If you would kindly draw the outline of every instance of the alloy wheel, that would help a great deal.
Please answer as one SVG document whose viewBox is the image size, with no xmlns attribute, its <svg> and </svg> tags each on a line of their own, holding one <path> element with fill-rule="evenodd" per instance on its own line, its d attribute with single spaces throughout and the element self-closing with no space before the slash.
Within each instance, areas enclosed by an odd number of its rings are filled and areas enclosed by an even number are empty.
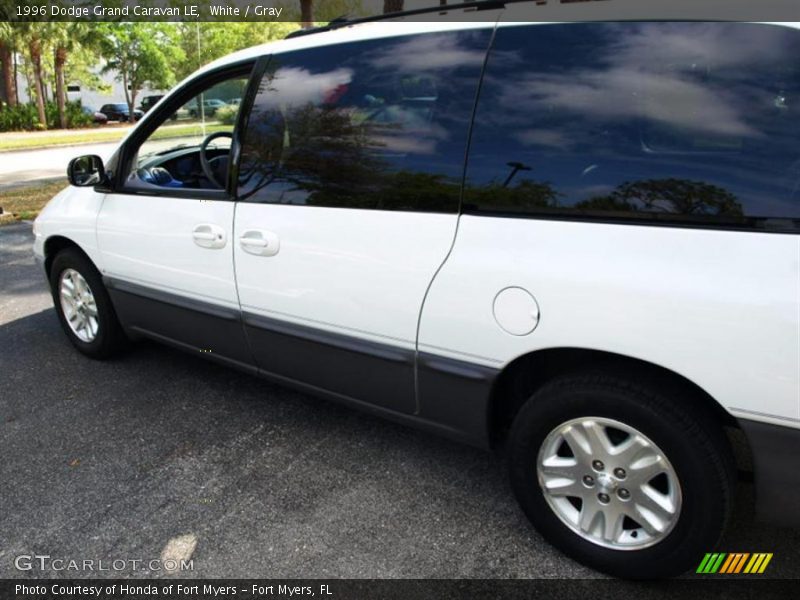
<svg viewBox="0 0 800 600">
<path fill-rule="evenodd" d="M 586 417 L 568 421 L 553 429 L 543 442 L 537 460 L 538 481 L 548 505 L 565 525 L 584 539 L 600 546 L 617 550 L 639 550 L 656 544 L 668 535 L 678 521 L 682 500 L 680 484 L 676 473 L 663 451 L 651 440 L 635 428 L 615 420 L 601 417 Z"/>
<path fill-rule="evenodd" d="M 69 268 L 63 271 L 59 280 L 59 294 L 61 307 L 66 321 L 70 329 L 77 338 L 83 342 L 90 343 L 97 337 L 99 326 L 97 306 L 93 292 L 84 277 L 76 270 Z"/>
</svg>

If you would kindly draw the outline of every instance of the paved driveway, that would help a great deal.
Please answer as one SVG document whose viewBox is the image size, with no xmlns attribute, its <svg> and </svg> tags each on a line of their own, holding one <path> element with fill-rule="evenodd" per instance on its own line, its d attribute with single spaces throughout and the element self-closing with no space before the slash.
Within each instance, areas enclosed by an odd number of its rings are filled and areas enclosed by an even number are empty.
<svg viewBox="0 0 800 600">
<path fill-rule="evenodd" d="M 0 153 L 0 189 L 38 181 L 60 177 L 66 178 L 66 169 L 69 162 L 74 157 L 86 154 L 96 154 L 107 160 L 120 142 L 107 143 L 58 147 L 42 149 L 6 152 Z"/>
<path fill-rule="evenodd" d="M 94 362 L 74 352 L 59 329 L 44 282 L 30 255 L 30 226 L 23 224 L 0 228 L 0 578 L 27 575 L 13 569 L 14 556 L 35 553 L 74 559 L 158 559 L 168 542 L 183 535 L 195 540 L 194 577 L 593 577 L 597 575 L 552 550 L 527 523 L 511 496 L 501 458 L 342 408 L 153 344 L 141 343 L 119 361 Z M 753 525 L 748 518 L 752 487 L 744 484 L 732 529 L 722 550 L 775 552 L 768 576 L 800 577 L 800 532 Z M 147 570 L 122 574 L 152 577 Z"/>
</svg>

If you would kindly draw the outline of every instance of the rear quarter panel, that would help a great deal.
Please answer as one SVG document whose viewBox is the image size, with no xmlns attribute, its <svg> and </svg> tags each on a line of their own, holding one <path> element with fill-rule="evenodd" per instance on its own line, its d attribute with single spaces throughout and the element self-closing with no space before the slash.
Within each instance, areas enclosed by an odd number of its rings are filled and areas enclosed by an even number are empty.
<svg viewBox="0 0 800 600">
<path fill-rule="evenodd" d="M 654 363 L 692 380 L 734 415 L 799 426 L 800 392 L 800 245 L 795 235 L 470 216 L 462 216 L 453 250 L 432 285 L 421 316 L 419 349 L 501 368 L 519 356 L 541 349 L 571 347 L 611 352 Z M 510 285 L 525 288 L 538 300 L 540 322 L 533 332 L 522 337 L 508 334 L 495 323 L 492 307 L 496 293 Z"/>
</svg>

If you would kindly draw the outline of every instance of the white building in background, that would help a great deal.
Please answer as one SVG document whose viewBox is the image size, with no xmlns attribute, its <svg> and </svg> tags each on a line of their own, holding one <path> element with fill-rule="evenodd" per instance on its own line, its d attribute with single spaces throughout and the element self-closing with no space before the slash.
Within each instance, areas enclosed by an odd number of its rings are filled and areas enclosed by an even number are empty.
<svg viewBox="0 0 800 600">
<path fill-rule="evenodd" d="M 116 80 L 114 73 L 99 73 L 98 77 L 109 91 L 108 93 L 103 93 L 97 89 L 93 89 L 79 81 L 69 82 L 67 86 L 67 97 L 69 101 L 81 101 L 82 105 L 96 110 L 105 104 L 127 102 L 122 82 Z M 17 75 L 17 89 L 20 102 L 25 103 L 31 100 L 26 79 L 20 71 Z M 137 109 L 145 96 L 165 93 L 163 91 L 144 88 L 137 93 L 136 102 Z M 54 82 L 47 81 L 47 96 L 52 97 Z"/>
<path fill-rule="evenodd" d="M 83 106 L 90 107 L 96 110 L 105 104 L 114 103 L 122 103 L 126 102 L 126 98 L 123 85 L 122 83 L 114 79 L 112 73 L 101 76 L 105 83 L 112 85 L 111 90 L 107 95 L 84 86 L 79 82 L 74 82 L 67 85 L 67 94 L 68 100 L 73 101 L 80 100 Z M 165 93 L 160 90 L 155 90 L 148 88 L 143 88 L 137 92 L 136 103 L 137 108 L 145 96 Z"/>
</svg>

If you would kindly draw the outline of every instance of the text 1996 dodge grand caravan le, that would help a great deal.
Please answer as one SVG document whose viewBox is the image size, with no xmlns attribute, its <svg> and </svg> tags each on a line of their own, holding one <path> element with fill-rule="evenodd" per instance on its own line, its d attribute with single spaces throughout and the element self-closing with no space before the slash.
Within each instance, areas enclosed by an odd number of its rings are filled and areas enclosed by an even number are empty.
<svg viewBox="0 0 800 600">
<path fill-rule="evenodd" d="M 91 155 L 75 159 L 68 170 L 71 186 L 56 196 L 35 222 L 35 252 L 46 272 L 63 329 L 78 351 L 105 359 L 133 338 L 149 337 L 283 383 L 474 445 L 506 448 L 512 486 L 523 510 L 542 535 L 567 554 L 603 572 L 625 577 L 659 577 L 682 573 L 717 545 L 731 510 L 738 468 L 731 439 L 747 439 L 743 460 L 753 464 L 759 514 L 789 524 L 800 522 L 800 24 L 687 20 L 519 22 L 510 3 L 479 22 L 381 21 L 341 25 L 237 53 L 201 69 L 158 102 L 106 162 Z M 187 135 L 171 118 L 186 104 L 202 105 L 211 98 L 227 105 L 212 115 L 185 115 L 199 135 Z"/>
</svg>

